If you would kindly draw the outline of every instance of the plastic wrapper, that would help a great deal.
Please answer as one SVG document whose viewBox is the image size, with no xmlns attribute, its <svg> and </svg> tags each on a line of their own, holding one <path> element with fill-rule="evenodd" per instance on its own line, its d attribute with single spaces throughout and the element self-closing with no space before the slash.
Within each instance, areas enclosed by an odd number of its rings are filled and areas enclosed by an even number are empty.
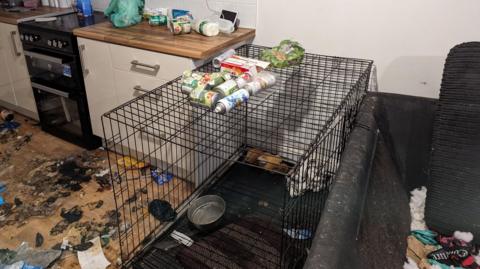
<svg viewBox="0 0 480 269">
<path fill-rule="evenodd" d="M 303 61 L 305 51 L 303 47 L 297 42 L 289 40 L 282 40 L 278 46 L 262 51 L 260 57 L 264 61 L 270 62 L 273 67 L 280 68 L 298 65 Z"/>
<path fill-rule="evenodd" d="M 115 27 L 122 28 L 137 24 L 142 20 L 142 16 L 141 16 L 144 4 L 144 0 L 112 0 L 107 8 L 104 13 L 110 19 L 112 23 Z"/>
</svg>

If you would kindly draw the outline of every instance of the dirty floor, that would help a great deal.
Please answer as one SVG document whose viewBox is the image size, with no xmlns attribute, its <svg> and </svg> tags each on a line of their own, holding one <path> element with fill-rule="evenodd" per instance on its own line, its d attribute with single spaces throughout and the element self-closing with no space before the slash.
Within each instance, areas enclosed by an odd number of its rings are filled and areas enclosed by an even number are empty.
<svg viewBox="0 0 480 269">
<path fill-rule="evenodd" d="M 10 208 L 0 208 L 0 249 L 4 248 L 15 249 L 23 242 L 28 242 L 30 247 L 35 247 L 37 232 L 43 236 L 44 242 L 36 249 L 48 249 L 58 247 L 63 238 L 68 238 L 71 245 L 80 244 L 83 239 L 95 236 L 109 234 L 104 240 L 103 249 L 106 257 L 111 263 L 110 268 L 118 268 L 117 262 L 120 255 L 118 239 L 115 235 L 116 217 L 112 215 L 115 206 L 111 189 L 97 182 L 95 175 L 109 166 L 105 151 L 97 150 L 86 152 L 81 148 L 41 131 L 36 122 L 16 114 L 14 119 L 21 124 L 16 133 L 8 135 L 2 135 L 0 141 L 0 181 L 6 185 L 6 191 L 1 194 Z M 91 176 L 92 180 L 69 181 L 65 182 L 64 176 L 60 175 L 59 168 L 66 158 L 80 159 L 88 167 L 80 169 L 74 168 L 74 173 L 79 173 L 81 177 L 85 175 Z M 72 251 L 64 251 L 61 257 L 51 268 L 80 268 L 76 253 Z M 62 209 L 68 210 L 76 206 L 82 213 L 79 219 L 70 223 L 61 216 Z"/>
</svg>

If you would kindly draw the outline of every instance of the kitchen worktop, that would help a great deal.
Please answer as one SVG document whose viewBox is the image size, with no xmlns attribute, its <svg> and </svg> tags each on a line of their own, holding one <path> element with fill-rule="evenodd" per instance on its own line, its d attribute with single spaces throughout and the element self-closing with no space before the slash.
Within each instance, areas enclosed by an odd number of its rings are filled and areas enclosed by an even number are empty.
<svg viewBox="0 0 480 269">
<path fill-rule="evenodd" d="M 103 22 L 95 25 L 74 30 L 75 36 L 126 46 L 195 59 L 205 59 L 211 57 L 228 48 L 242 42 L 249 41 L 255 37 L 255 29 L 240 28 L 232 34 L 220 34 L 214 37 L 207 37 L 193 32 L 189 34 L 177 35 L 173 35 L 166 26 L 151 26 L 146 22 L 141 23 L 127 28 L 116 28 L 109 22 Z"/>
<path fill-rule="evenodd" d="M 0 8 L 0 22 L 11 24 L 16 24 L 25 21 L 31 20 L 36 18 L 50 16 L 54 16 L 71 13 L 74 11 L 70 8 L 63 8 L 45 7 L 41 6 L 33 10 L 22 12 L 9 12 L 4 9 Z"/>
</svg>

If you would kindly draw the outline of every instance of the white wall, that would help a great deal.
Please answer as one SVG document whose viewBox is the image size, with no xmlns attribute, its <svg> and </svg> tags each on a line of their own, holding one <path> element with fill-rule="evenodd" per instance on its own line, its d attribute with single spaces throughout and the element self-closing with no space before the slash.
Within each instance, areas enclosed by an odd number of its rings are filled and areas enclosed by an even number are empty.
<svg viewBox="0 0 480 269">
<path fill-rule="evenodd" d="M 480 40 L 480 1 L 476 0 L 257 0 L 208 0 L 213 8 L 239 10 L 243 26 L 257 28 L 257 36 L 254 42 L 263 45 L 273 45 L 286 38 L 293 38 L 302 43 L 309 52 L 322 54 L 374 59 L 378 69 L 379 87 L 382 91 L 437 98 L 439 91 L 444 62 L 450 48 L 459 43 L 467 41 Z M 163 6 L 171 6 L 189 9 L 203 16 L 207 11 L 203 0 L 147 0 Z M 108 0 L 93 0 L 96 7 L 105 6 Z"/>
<path fill-rule="evenodd" d="M 378 70 L 379 87 L 382 91 L 437 98 L 439 91 L 445 58 L 450 48 L 459 43 L 480 40 L 480 1 L 476 0 L 295 0 L 258 0 L 257 43 L 267 45 L 273 45 L 283 38 L 293 38 L 301 42 L 309 52 L 333 55 L 367 58 L 375 60 Z"/>
</svg>

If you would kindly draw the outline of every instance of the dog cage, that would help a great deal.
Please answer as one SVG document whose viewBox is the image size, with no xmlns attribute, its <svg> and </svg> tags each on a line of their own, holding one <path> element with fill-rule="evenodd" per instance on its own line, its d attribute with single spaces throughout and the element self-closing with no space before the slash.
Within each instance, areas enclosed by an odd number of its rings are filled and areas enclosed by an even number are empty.
<svg viewBox="0 0 480 269">
<path fill-rule="evenodd" d="M 270 68 L 278 77 L 274 86 L 251 97 L 248 102 L 223 115 L 190 104 L 188 97 L 181 92 L 181 79 L 178 78 L 136 98 L 103 115 L 102 120 L 111 171 L 113 190 L 118 216 L 118 228 L 122 260 L 125 267 L 144 268 L 300 268 L 308 253 L 329 190 L 340 162 L 341 155 L 358 109 L 367 90 L 372 61 L 365 60 L 307 54 L 300 65 L 281 69 Z M 221 224 L 214 231 L 200 232 L 190 225 L 185 213 L 193 200 L 205 194 L 217 194 L 226 201 L 226 211 Z M 175 219 L 161 220 L 149 213 L 149 206 L 156 199 L 166 202 L 176 212 Z M 245 45 L 235 50 L 238 55 L 259 59 L 260 52 L 268 48 L 252 45 Z M 173 230 L 181 232 L 194 242 L 191 246 L 174 243 L 169 235 Z M 197 68 L 203 72 L 218 72 L 210 63 Z"/>
</svg>

